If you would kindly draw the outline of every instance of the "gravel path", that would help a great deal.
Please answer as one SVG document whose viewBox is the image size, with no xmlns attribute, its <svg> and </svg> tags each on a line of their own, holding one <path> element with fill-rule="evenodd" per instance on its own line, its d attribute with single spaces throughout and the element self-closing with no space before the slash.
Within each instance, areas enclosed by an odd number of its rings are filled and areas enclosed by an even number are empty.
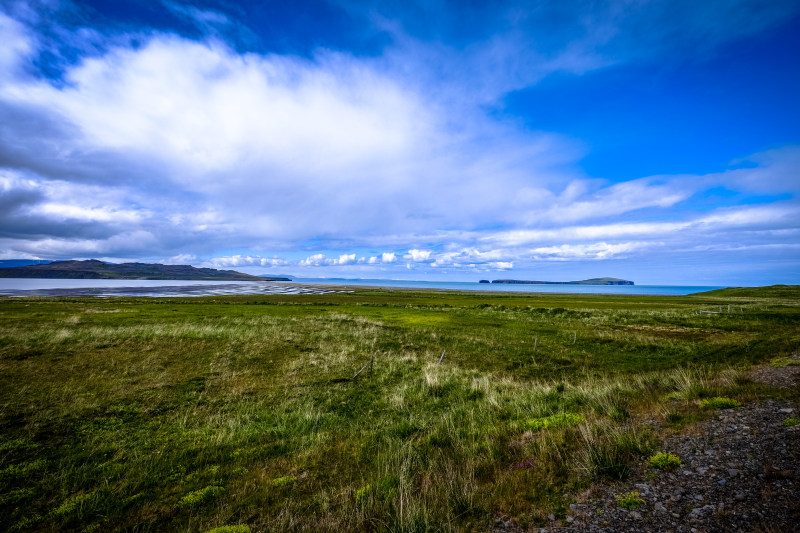
<svg viewBox="0 0 800 533">
<path fill-rule="evenodd" d="M 541 532 L 638 532 L 710 533 L 738 531 L 746 532 L 783 533 L 800 532 L 800 425 L 789 427 L 782 424 L 787 418 L 800 419 L 800 402 L 783 399 L 750 403 L 738 408 L 718 411 L 713 419 L 688 427 L 679 434 L 672 435 L 662 443 L 661 451 L 678 454 L 683 464 L 671 471 L 659 471 L 644 464 L 639 466 L 625 482 L 595 486 L 571 506 L 564 521 L 551 516 L 547 527 L 530 529 Z M 797 390 L 800 386 L 800 366 L 782 366 L 761 365 L 751 372 L 751 378 L 774 387 Z M 628 511 L 619 505 L 616 495 L 637 491 L 644 504 Z M 510 521 L 499 519 L 494 531 L 519 532 L 524 531 Z M 794 354 L 790 359 L 799 360 L 800 355 Z"/>
<path fill-rule="evenodd" d="M 791 532 L 800 531 L 800 426 L 786 427 L 781 423 L 786 419 L 799 417 L 797 403 L 768 400 L 762 403 L 722 411 L 712 420 L 692 426 L 689 434 L 675 435 L 665 440 L 662 449 L 679 455 L 684 464 L 671 472 L 663 472 L 642 466 L 625 483 L 595 488 L 582 503 L 572 505 L 570 514 L 561 528 L 555 523 L 548 529 L 552 531 L 601 532 L 664 531 L 685 532 L 772 531 Z M 619 506 L 614 495 L 638 490 L 644 503 L 640 508 L 628 511 Z"/>
</svg>

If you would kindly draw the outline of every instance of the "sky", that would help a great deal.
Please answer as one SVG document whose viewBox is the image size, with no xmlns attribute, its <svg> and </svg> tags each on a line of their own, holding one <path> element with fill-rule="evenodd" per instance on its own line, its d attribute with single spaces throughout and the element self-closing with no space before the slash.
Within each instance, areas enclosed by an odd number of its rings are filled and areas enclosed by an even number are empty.
<svg viewBox="0 0 800 533">
<path fill-rule="evenodd" d="M 129 2 L 37 0 L 0 2 L 0 259 L 89 259 L 187 264 L 269 275 L 469 281 L 505 278 L 559 281 L 611 276 L 651 285 L 758 285 L 800 282 L 800 3 L 795 0 L 672 0 L 406 1 L 333 0 L 234 2 L 226 0 Z"/>
</svg>

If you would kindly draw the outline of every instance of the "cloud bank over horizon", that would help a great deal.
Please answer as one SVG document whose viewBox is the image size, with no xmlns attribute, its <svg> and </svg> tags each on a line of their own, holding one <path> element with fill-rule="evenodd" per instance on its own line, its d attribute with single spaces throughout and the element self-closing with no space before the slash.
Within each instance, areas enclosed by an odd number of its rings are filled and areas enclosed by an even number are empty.
<svg viewBox="0 0 800 533">
<path fill-rule="evenodd" d="M 6 43 L 0 53 L 0 258 L 141 260 L 304 276 L 391 277 L 470 280 L 493 275 L 557 279 L 613 275 L 643 282 L 718 284 L 800 283 L 800 136 L 795 125 L 800 111 L 792 87 L 800 91 L 800 73 L 790 71 L 800 38 L 791 37 L 800 10 L 791 2 L 762 3 L 744 0 L 725 3 L 649 2 L 627 9 L 621 4 L 545 3 L 533 10 L 511 1 L 493 9 L 424 2 L 409 4 L 319 2 L 320 19 L 293 12 L 273 13 L 263 6 L 217 2 L 158 2 L 134 16 L 89 2 L 0 2 L 0 31 Z M 560 102 L 571 91 L 587 92 L 592 113 L 579 112 L 588 97 Z M 760 78 L 752 76 L 768 52 L 775 67 Z M 648 136 L 658 142 L 649 159 L 639 140 Z M 681 137 L 699 135 L 703 138 L 687 147 Z M 633 88 L 615 79 L 638 81 Z M 664 151 L 675 156 L 661 164 Z"/>
</svg>

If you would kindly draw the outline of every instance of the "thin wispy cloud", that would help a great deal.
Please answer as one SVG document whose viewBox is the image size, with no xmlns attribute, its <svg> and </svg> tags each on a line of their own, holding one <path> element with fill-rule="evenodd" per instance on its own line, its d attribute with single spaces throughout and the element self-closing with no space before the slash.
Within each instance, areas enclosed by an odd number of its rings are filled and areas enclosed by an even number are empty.
<svg viewBox="0 0 800 533">
<path fill-rule="evenodd" d="M 132 20 L 79 3 L 7 2 L 0 10 L 0 27 L 5 43 L 0 53 L 0 257 L 96 257 L 178 262 L 267 273 L 376 276 L 445 276 L 472 280 L 473 272 L 514 271 L 527 278 L 559 261 L 593 276 L 599 263 L 645 271 L 653 254 L 729 253 L 759 248 L 765 255 L 746 261 L 780 261 L 771 278 L 779 282 L 799 261 L 797 250 L 800 138 L 766 127 L 734 158 L 714 161 L 697 154 L 697 172 L 663 173 L 657 166 L 631 180 L 587 171 L 584 158 L 601 157 L 598 138 L 575 135 L 569 127 L 537 128 L 537 88 L 559 83 L 594 86 L 602 73 L 628 73 L 660 63 L 663 78 L 680 76 L 684 67 L 723 58 L 730 47 L 781 30 L 799 11 L 789 3 L 671 3 L 572 5 L 559 2 L 469 8 L 454 4 L 329 3 L 351 26 L 298 30 L 288 20 L 281 40 L 258 25 L 259 6 L 245 4 L 229 9 L 176 1 L 150 5 L 151 18 Z M 685 268 L 673 281 L 686 281 L 692 274 Z M 759 138 L 782 138 L 778 145 Z"/>
</svg>

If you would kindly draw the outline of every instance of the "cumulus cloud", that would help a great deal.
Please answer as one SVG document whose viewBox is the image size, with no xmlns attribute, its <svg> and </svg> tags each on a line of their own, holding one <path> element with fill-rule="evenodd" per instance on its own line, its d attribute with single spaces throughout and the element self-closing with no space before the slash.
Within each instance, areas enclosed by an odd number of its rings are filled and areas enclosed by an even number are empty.
<svg viewBox="0 0 800 533">
<path fill-rule="evenodd" d="M 428 250 L 423 250 L 413 249 L 408 251 L 404 258 L 410 259 L 415 262 L 428 262 L 431 258 L 432 251 Z"/>
<path fill-rule="evenodd" d="M 271 267 L 282 266 L 290 264 L 287 260 L 275 257 L 271 258 L 256 256 L 236 254 L 238 255 L 215 257 L 208 261 L 206 265 L 216 268 L 227 268 L 248 266 Z M 196 257 L 183 254 L 176 257 L 190 257 L 196 259 Z"/>
<path fill-rule="evenodd" d="M 321 254 L 315 254 L 305 259 L 299 261 L 299 266 L 329 266 L 334 264 L 334 260 L 326 258 L 325 255 L 320 253 Z"/>
<path fill-rule="evenodd" d="M 341 265 L 345 265 L 354 264 L 356 261 L 356 254 L 341 254 L 338 259 L 334 260 L 334 264 Z"/>
</svg>

